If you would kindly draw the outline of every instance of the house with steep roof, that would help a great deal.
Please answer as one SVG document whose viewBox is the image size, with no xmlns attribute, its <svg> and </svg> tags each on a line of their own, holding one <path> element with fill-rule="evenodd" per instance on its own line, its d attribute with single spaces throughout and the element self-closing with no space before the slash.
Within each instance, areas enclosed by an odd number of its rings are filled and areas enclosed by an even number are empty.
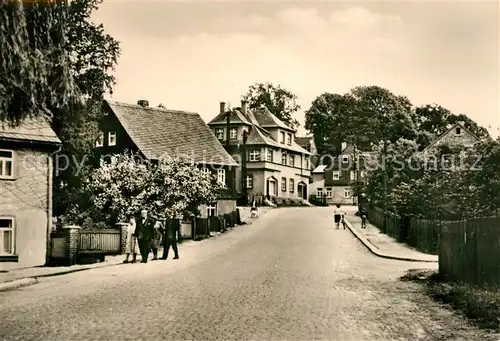
<svg viewBox="0 0 500 341">
<path fill-rule="evenodd" d="M 186 154 L 193 158 L 194 163 L 208 172 L 213 173 L 219 183 L 223 184 L 229 189 L 228 194 L 234 187 L 234 174 L 238 164 L 225 150 L 198 113 L 154 107 L 150 107 L 148 101 L 142 99 L 135 105 L 106 100 L 103 104 L 106 115 L 99 123 L 100 132 L 95 144 L 95 150 L 101 157 L 101 161 L 106 161 L 106 155 L 122 154 L 126 151 L 140 155 L 146 159 L 154 162 L 164 157 Z M 234 194 L 228 195 L 209 206 L 201 208 L 202 216 L 215 216 L 233 212 L 236 207 L 236 198 Z"/>
<path fill-rule="evenodd" d="M 319 154 L 318 153 L 314 139 L 314 136 L 296 136 L 295 140 L 299 146 L 300 146 L 312 154 L 310 158 L 311 170 L 315 169 L 319 162 L 320 158 Z"/>
<path fill-rule="evenodd" d="M 342 151 L 338 156 L 334 157 L 329 165 L 321 165 L 315 168 L 312 172 L 313 181 L 311 185 L 311 194 L 317 197 L 325 197 L 327 204 L 340 204 L 344 205 L 357 204 L 357 199 L 354 195 L 352 186 L 359 181 L 363 181 L 366 178 L 368 166 L 371 158 L 376 157 L 376 153 L 357 150 L 354 145 L 343 142 L 342 145 Z"/>
<path fill-rule="evenodd" d="M 235 187 L 240 192 L 246 191 L 250 199 L 261 196 L 269 198 L 296 199 L 307 199 L 310 174 L 310 158 L 312 154 L 297 143 L 296 138 L 296 130 L 292 128 L 272 114 L 267 108 L 249 109 L 246 102 L 242 100 L 241 107 L 226 110 L 225 102 L 220 102 L 219 114 L 208 123 L 217 139 L 223 143 L 226 149 L 240 165 L 244 162 L 246 164 L 238 168 L 235 178 Z M 243 180 L 244 169 L 247 174 Z M 246 136 L 246 142 L 244 145 L 244 136 Z"/>
<path fill-rule="evenodd" d="M 446 131 L 429 144 L 422 152 L 424 153 L 428 152 L 437 147 L 441 145 L 460 145 L 464 146 L 468 148 L 472 148 L 476 143 L 480 141 L 480 138 L 466 128 L 463 122 L 458 122 L 453 125 Z"/>
<path fill-rule="evenodd" d="M 21 268 L 45 265 L 47 258 L 47 252 L 50 235 L 52 228 L 52 190 L 53 168 L 52 155 L 60 149 L 61 142 L 47 122 L 42 120 L 26 120 L 18 126 L 14 126 L 0 122 L 0 264 L 0 270 L 6 271 Z"/>
</svg>

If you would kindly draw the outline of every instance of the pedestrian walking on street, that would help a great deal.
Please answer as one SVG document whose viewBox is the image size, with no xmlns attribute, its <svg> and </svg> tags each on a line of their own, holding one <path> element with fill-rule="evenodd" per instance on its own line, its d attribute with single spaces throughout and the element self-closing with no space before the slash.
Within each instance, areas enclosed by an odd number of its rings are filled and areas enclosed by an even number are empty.
<svg viewBox="0 0 500 341">
<path fill-rule="evenodd" d="M 334 212 L 334 219 L 337 230 L 338 229 L 340 228 L 340 223 L 343 218 L 342 218 L 345 213 L 340 209 L 340 204 L 337 204 L 335 209 Z M 344 224 L 344 228 L 345 230 L 345 226 Z"/>
<path fill-rule="evenodd" d="M 167 260 L 168 256 L 170 245 L 174 252 L 174 259 L 179 259 L 177 243 L 177 235 L 180 234 L 178 220 L 170 219 L 165 223 L 164 230 L 163 243 L 163 253 L 162 260 Z"/>
<path fill-rule="evenodd" d="M 129 223 L 127 228 L 126 249 L 126 258 L 123 263 L 130 263 L 129 260 L 130 254 L 132 254 L 132 259 L 131 263 L 135 263 L 137 259 L 137 255 L 140 251 L 139 250 L 137 240 L 134 235 L 136 227 L 136 222 L 134 217 L 130 215 L 129 219 Z"/>
<path fill-rule="evenodd" d="M 151 243 L 151 248 L 153 255 L 153 259 L 151 260 L 158 260 L 158 250 L 161 244 L 162 240 L 162 236 L 161 229 L 163 226 L 160 220 L 158 218 L 154 226 L 153 237 Z"/>
<path fill-rule="evenodd" d="M 135 235 L 138 241 L 140 251 L 141 255 L 141 263 L 147 263 L 151 246 L 151 242 L 153 238 L 154 234 L 154 227 L 155 221 L 148 216 L 148 212 L 145 208 L 141 212 L 141 218 L 136 222 L 136 226 Z"/>
</svg>

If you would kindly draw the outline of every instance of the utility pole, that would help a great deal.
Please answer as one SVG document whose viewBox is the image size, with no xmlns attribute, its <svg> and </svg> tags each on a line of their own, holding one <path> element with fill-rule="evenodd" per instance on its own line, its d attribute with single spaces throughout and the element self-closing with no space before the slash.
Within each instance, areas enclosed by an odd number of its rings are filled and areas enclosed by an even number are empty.
<svg viewBox="0 0 500 341">
<path fill-rule="evenodd" d="M 241 147 L 241 157 L 242 177 L 241 182 L 242 186 L 242 190 L 244 197 L 244 203 L 245 207 L 248 203 L 247 186 L 246 177 L 247 179 L 247 154 L 246 145 L 248 137 L 248 132 L 245 130 L 243 133 L 243 143 Z"/>
<path fill-rule="evenodd" d="M 384 120 L 383 121 L 384 125 L 382 130 L 383 140 L 383 152 L 382 159 L 383 175 L 384 199 L 384 217 L 383 221 L 384 223 L 383 225 L 384 229 L 383 233 L 387 231 L 387 198 L 388 194 L 387 183 L 387 173 L 386 164 L 387 144 L 385 130 L 385 121 L 386 115 L 384 112 L 383 116 Z"/>
<path fill-rule="evenodd" d="M 229 154 L 231 154 L 230 147 L 230 117 L 231 111 L 227 109 L 226 114 L 226 149 Z M 234 172 L 231 165 L 230 165 L 229 170 L 228 178 L 226 179 L 226 183 L 230 189 L 234 189 L 234 181 L 233 176 L 234 178 Z"/>
</svg>

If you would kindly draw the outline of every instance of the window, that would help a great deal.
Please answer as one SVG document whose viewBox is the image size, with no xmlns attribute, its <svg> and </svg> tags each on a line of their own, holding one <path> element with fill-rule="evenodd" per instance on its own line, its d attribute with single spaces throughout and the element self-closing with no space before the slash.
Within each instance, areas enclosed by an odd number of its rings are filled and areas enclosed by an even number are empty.
<svg viewBox="0 0 500 341">
<path fill-rule="evenodd" d="M 246 187 L 249 189 L 253 188 L 253 175 L 247 175 L 246 180 Z"/>
<path fill-rule="evenodd" d="M 281 161 L 282 165 L 286 165 L 288 163 L 286 162 L 287 158 L 286 153 L 282 153 L 282 159 Z"/>
<path fill-rule="evenodd" d="M 345 198 L 349 198 L 352 197 L 352 193 L 350 189 L 345 189 L 344 194 Z"/>
<path fill-rule="evenodd" d="M 250 150 L 249 161 L 253 162 L 261 160 L 260 159 L 260 151 L 258 150 L 252 150 L 251 152 Z"/>
<path fill-rule="evenodd" d="M 285 133 L 283 132 L 281 132 L 281 141 L 280 142 L 284 144 L 285 142 Z"/>
<path fill-rule="evenodd" d="M 215 132 L 216 132 L 216 135 L 217 139 L 222 140 L 224 139 L 224 129 L 220 128 L 217 128 Z"/>
<path fill-rule="evenodd" d="M 281 183 L 282 187 L 281 185 L 282 188 L 281 188 L 283 192 L 286 192 L 287 189 L 286 184 L 286 179 L 287 178 L 283 177 L 281 179 Z"/>
<path fill-rule="evenodd" d="M 288 145 L 292 145 L 292 134 L 288 133 L 287 137 L 288 139 L 287 138 L 287 143 Z"/>
<path fill-rule="evenodd" d="M 305 169 L 309 169 L 309 160 L 306 156 L 306 158 L 304 158 L 303 163 L 303 168 Z"/>
<path fill-rule="evenodd" d="M 289 155 L 289 166 L 292 166 L 293 168 L 294 164 L 294 159 L 295 159 L 294 155 Z"/>
<path fill-rule="evenodd" d="M 273 150 L 271 149 L 267 149 L 267 161 L 269 162 L 273 162 Z"/>
<path fill-rule="evenodd" d="M 237 128 L 231 128 L 230 131 L 230 139 L 236 139 L 237 137 Z"/>
<path fill-rule="evenodd" d="M 356 178 L 356 172 L 354 171 L 350 171 L 350 180 L 355 180 Z"/>
<path fill-rule="evenodd" d="M 104 132 L 100 131 L 97 139 L 95 143 L 95 146 L 98 147 L 103 147 L 104 145 Z"/>
<path fill-rule="evenodd" d="M 14 255 L 14 236 L 13 219 L 8 219 L 4 218 L 0 220 L 0 255 Z"/>
<path fill-rule="evenodd" d="M 217 181 L 218 183 L 225 184 L 225 169 L 218 169 L 217 172 Z"/>
<path fill-rule="evenodd" d="M 116 132 L 109 132 L 108 137 L 108 146 L 115 146 L 116 144 Z"/>
<path fill-rule="evenodd" d="M 461 127 L 458 127 L 455 129 L 456 135 L 461 135 L 462 134 L 462 130 Z"/>
<path fill-rule="evenodd" d="M 0 150 L 0 178 L 9 179 L 13 178 L 14 151 L 4 150 Z"/>
<path fill-rule="evenodd" d="M 326 197 L 328 198 L 332 198 L 332 188 L 326 188 Z"/>
<path fill-rule="evenodd" d="M 322 188 L 318 188 L 317 191 L 317 195 L 318 197 L 322 197 L 323 195 L 323 190 Z"/>
<path fill-rule="evenodd" d="M 332 179 L 335 180 L 339 180 L 340 178 L 340 172 L 338 171 L 333 171 L 332 175 Z"/>
<path fill-rule="evenodd" d="M 290 179 L 289 184 L 289 190 L 292 194 L 294 191 L 294 179 Z"/>
<path fill-rule="evenodd" d="M 349 157 L 347 155 L 343 155 L 345 156 L 342 156 L 342 163 L 348 163 Z"/>
<path fill-rule="evenodd" d="M 210 169 L 205 167 L 206 168 L 202 168 L 202 170 L 204 174 L 208 174 L 211 175 L 211 173 Z"/>
<path fill-rule="evenodd" d="M 218 204 L 214 203 L 210 205 L 207 205 L 207 217 L 212 217 L 217 216 L 217 205 Z"/>
</svg>

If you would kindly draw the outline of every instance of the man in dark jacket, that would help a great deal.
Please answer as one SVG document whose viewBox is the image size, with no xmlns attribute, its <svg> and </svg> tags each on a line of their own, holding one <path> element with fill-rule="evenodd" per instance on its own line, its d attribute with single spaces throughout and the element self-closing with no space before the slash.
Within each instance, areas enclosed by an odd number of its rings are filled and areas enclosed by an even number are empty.
<svg viewBox="0 0 500 341">
<path fill-rule="evenodd" d="M 137 238 L 142 260 L 141 263 L 147 263 L 150 249 L 151 247 L 151 242 L 154 235 L 154 229 L 155 221 L 148 216 L 148 212 L 145 208 L 141 212 L 141 218 L 137 220 L 136 224 L 135 235 Z"/>
<path fill-rule="evenodd" d="M 161 259 L 166 260 L 168 257 L 168 253 L 171 245 L 174 252 L 174 259 L 179 259 L 177 244 L 177 236 L 180 232 L 179 220 L 170 219 L 165 222 L 163 241 L 163 255 Z"/>
</svg>

